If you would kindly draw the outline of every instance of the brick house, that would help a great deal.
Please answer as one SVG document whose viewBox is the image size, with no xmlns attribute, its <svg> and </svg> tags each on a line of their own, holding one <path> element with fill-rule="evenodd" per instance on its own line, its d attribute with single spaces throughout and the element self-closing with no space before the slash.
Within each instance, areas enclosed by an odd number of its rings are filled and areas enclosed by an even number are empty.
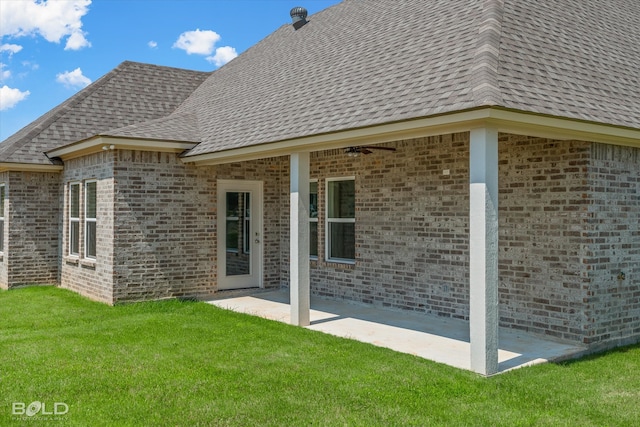
<svg viewBox="0 0 640 427">
<path fill-rule="evenodd" d="M 425 2 L 421 0 L 346 0 L 309 18 L 300 15 L 214 73 L 203 73 L 127 62 L 0 144 L 0 194 L 2 201 L 0 284 L 3 288 L 54 283 L 105 303 L 176 297 L 205 297 L 224 289 L 289 287 L 293 323 L 308 324 L 309 294 L 469 320 L 473 369 L 486 375 L 497 371 L 497 331 L 499 325 L 600 349 L 640 341 L 640 43 L 640 7 L 636 1 L 569 1 L 560 9 L 546 2 L 527 3 L 496 0 Z"/>
</svg>

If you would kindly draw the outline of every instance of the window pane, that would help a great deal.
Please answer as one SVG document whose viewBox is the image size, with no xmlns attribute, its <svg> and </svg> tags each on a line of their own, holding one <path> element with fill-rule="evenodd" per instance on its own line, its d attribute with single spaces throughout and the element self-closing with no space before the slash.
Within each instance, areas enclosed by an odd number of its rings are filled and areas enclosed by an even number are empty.
<svg viewBox="0 0 640 427">
<path fill-rule="evenodd" d="M 310 230 L 310 256 L 318 256 L 318 223 L 316 222 L 310 222 L 309 226 Z"/>
<path fill-rule="evenodd" d="M 80 184 L 72 184 L 70 187 L 70 217 L 79 218 L 80 206 Z"/>
<path fill-rule="evenodd" d="M 97 182 L 88 182 L 86 185 L 86 218 L 96 218 L 96 194 Z"/>
<path fill-rule="evenodd" d="M 4 251 L 4 219 L 0 219 L 0 252 Z"/>
<path fill-rule="evenodd" d="M 76 255 L 79 254 L 79 221 L 74 221 L 70 223 L 70 254 Z"/>
<path fill-rule="evenodd" d="M 226 195 L 227 202 L 226 207 L 226 217 L 240 217 L 239 210 L 239 193 L 235 192 L 227 192 Z"/>
<path fill-rule="evenodd" d="M 330 218 L 355 218 L 355 183 L 352 179 L 345 181 L 328 181 L 328 198 L 329 210 L 328 214 Z"/>
<path fill-rule="evenodd" d="M 86 257 L 96 257 L 96 222 L 86 222 Z"/>
<path fill-rule="evenodd" d="M 226 220 L 226 249 L 236 251 L 238 250 L 238 220 Z"/>
<path fill-rule="evenodd" d="M 309 218 L 318 218 L 318 182 L 310 182 L 310 203 Z"/>
<path fill-rule="evenodd" d="M 339 223 L 331 222 L 328 223 L 330 236 L 330 245 L 329 258 L 336 258 L 354 260 L 355 258 L 355 223 Z"/>
<path fill-rule="evenodd" d="M 0 186 L 0 217 L 4 217 L 5 197 L 5 186 L 3 185 L 4 186 Z"/>
</svg>

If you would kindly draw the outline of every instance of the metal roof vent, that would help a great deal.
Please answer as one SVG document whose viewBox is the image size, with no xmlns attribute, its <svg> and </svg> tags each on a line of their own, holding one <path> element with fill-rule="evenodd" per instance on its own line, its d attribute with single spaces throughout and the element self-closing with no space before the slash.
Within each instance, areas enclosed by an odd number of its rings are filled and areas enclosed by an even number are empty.
<svg viewBox="0 0 640 427">
<path fill-rule="evenodd" d="M 290 15 L 292 19 L 293 27 L 297 30 L 303 26 L 307 23 L 306 16 L 307 18 L 308 13 L 306 9 L 302 7 L 295 7 L 290 11 Z"/>
</svg>

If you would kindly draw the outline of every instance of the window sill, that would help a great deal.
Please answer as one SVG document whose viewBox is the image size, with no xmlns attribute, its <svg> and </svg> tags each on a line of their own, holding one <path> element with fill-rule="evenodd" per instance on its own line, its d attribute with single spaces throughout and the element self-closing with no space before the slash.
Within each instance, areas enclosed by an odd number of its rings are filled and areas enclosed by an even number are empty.
<svg viewBox="0 0 640 427">
<path fill-rule="evenodd" d="M 94 259 L 89 258 L 85 258 L 80 260 L 80 265 L 83 267 L 91 269 L 95 269 L 96 265 L 96 260 Z"/>
<path fill-rule="evenodd" d="M 335 268 L 350 269 L 354 269 L 356 264 L 356 261 L 341 260 L 329 259 L 324 262 L 324 266 L 327 267 Z"/>
<path fill-rule="evenodd" d="M 64 258 L 64 262 L 68 265 L 73 265 L 78 266 L 78 265 L 86 268 L 95 269 L 96 263 L 96 259 L 84 258 L 79 258 L 79 256 L 73 255 L 69 255 Z"/>
<path fill-rule="evenodd" d="M 336 258 L 333 259 L 329 258 L 328 260 L 327 258 L 327 263 L 342 264 L 351 265 L 355 265 L 355 260 L 344 259 Z"/>
<path fill-rule="evenodd" d="M 74 265 L 78 265 L 79 263 L 79 258 L 76 256 L 72 255 L 69 255 L 64 257 L 64 260 L 66 264 Z"/>
</svg>

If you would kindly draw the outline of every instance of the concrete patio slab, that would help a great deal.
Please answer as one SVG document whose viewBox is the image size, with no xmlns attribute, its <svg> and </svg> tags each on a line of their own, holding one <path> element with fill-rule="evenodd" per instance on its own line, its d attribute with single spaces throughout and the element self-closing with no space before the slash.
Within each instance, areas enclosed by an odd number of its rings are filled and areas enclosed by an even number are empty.
<svg viewBox="0 0 640 427">
<path fill-rule="evenodd" d="M 470 371 L 469 323 L 465 321 L 413 313 L 388 310 L 327 299 L 311 297 L 311 324 L 306 328 L 342 337 L 369 343 Z M 519 331 L 501 328 L 499 335 L 499 372 L 504 372 L 515 368 L 569 358 L 583 353 L 586 347 L 542 339 Z M 287 290 L 267 291 L 261 290 L 246 292 L 221 292 L 208 302 L 218 307 L 287 323 L 290 321 L 289 295 Z"/>
</svg>

